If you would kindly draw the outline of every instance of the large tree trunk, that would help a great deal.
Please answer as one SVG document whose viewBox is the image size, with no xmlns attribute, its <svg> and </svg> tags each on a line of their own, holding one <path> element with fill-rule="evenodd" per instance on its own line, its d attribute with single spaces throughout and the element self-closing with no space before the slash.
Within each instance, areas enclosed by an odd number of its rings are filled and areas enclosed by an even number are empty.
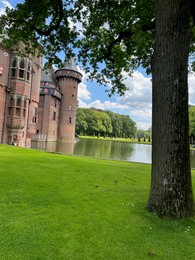
<svg viewBox="0 0 195 260">
<path fill-rule="evenodd" d="M 193 196 L 190 167 L 189 134 L 188 105 L 188 85 L 187 81 L 188 67 L 189 43 L 190 39 L 189 28 L 189 0 L 156 0 L 156 26 L 155 49 L 152 65 L 153 105 L 153 110 L 152 131 L 153 135 L 152 142 L 152 174 L 150 194 L 147 207 L 149 211 L 153 212 L 162 217 L 169 217 L 178 218 L 192 216 L 193 212 Z"/>
</svg>

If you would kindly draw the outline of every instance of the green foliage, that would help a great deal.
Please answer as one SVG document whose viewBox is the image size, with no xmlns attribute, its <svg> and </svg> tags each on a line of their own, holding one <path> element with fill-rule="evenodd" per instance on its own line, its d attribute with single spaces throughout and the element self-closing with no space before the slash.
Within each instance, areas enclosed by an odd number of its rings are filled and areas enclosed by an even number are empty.
<svg viewBox="0 0 195 260">
<path fill-rule="evenodd" d="M 52 64 L 60 65 L 59 52 L 64 52 L 66 56 L 74 55 L 71 48 L 77 48 L 78 52 L 78 60 L 82 62 L 83 69 L 88 72 L 91 79 L 95 79 L 100 83 L 106 84 L 112 82 L 112 87 L 109 94 L 116 92 L 123 95 L 127 87 L 122 82 L 123 77 L 122 72 L 125 71 L 131 75 L 132 71 L 139 66 L 144 67 L 149 74 L 151 71 L 151 61 L 154 50 L 154 40 L 155 28 L 154 23 L 155 19 L 154 4 L 155 0 L 123 0 L 119 1 L 115 0 L 98 0 L 94 1 L 82 0 L 70 0 L 66 1 L 62 0 L 51 1 L 47 0 L 25 0 L 23 4 L 18 4 L 15 9 L 11 9 L 7 8 L 6 15 L 0 16 L 0 35 L 5 45 L 9 47 L 16 46 L 22 41 L 25 46 L 25 51 L 35 54 L 37 50 L 45 55 L 48 61 L 48 67 Z M 191 54 L 194 54 L 194 44 L 195 34 L 194 19 L 191 19 Z"/>
<path fill-rule="evenodd" d="M 194 136 L 195 138 L 195 106 L 190 106 L 189 109 L 189 134 L 190 136 Z"/>
<path fill-rule="evenodd" d="M 134 69 L 141 65 L 150 70 L 150 66 L 151 56 L 153 52 L 154 32 L 154 0 L 149 1 L 145 0 L 137 1 L 133 0 L 111 1 L 93 1 L 79 0 L 75 1 L 71 0 L 67 1 L 59 0 L 54 1 L 44 0 L 25 0 L 23 4 L 18 4 L 15 10 L 7 9 L 6 15 L 0 16 L 0 33 L 1 37 L 6 36 L 3 41 L 5 45 L 9 47 L 23 42 L 25 46 L 25 51 L 35 54 L 35 49 L 44 54 L 48 60 L 49 65 L 54 63 L 59 65 L 60 61 L 57 55 L 62 50 L 68 57 L 71 53 L 71 47 L 78 48 L 78 58 L 82 63 L 83 68 L 88 72 L 91 79 L 95 78 L 98 82 L 106 84 L 112 81 L 111 93 L 116 92 L 123 94 L 127 87 L 122 82 L 122 71 L 126 71 L 131 74 Z M 82 28 L 81 32 L 76 28 L 79 22 Z"/>
<path fill-rule="evenodd" d="M 134 121 L 127 115 L 122 115 L 115 113 L 111 111 L 104 111 L 93 109 L 87 108 L 78 108 L 77 110 L 76 133 L 79 135 L 104 136 L 129 138 L 131 137 L 135 137 L 136 130 L 136 125 Z"/>
<path fill-rule="evenodd" d="M 0 145 L 0 152 L 1 156 L 0 165 L 1 212 L 0 217 L 0 259 L 18 259 L 22 260 L 31 259 L 111 259 L 141 259 L 153 258 L 170 260 L 175 259 L 195 259 L 194 247 L 195 241 L 195 223 L 193 219 L 173 221 L 159 219 L 146 211 L 145 207 L 150 179 L 151 165 L 115 161 L 101 160 L 62 155 L 9 146 Z M 195 176 L 193 170 L 193 185 L 195 185 Z"/>
<path fill-rule="evenodd" d="M 83 109 L 77 108 L 76 121 L 76 133 L 79 134 L 83 135 L 86 131 L 88 127 L 87 121 L 86 118 L 87 117 L 86 114 L 86 109 Z"/>
<path fill-rule="evenodd" d="M 151 134 L 152 134 L 150 129 L 148 130 L 144 130 L 141 129 L 137 130 L 137 137 L 138 139 L 142 138 L 146 139 L 144 138 L 151 139 Z"/>
</svg>

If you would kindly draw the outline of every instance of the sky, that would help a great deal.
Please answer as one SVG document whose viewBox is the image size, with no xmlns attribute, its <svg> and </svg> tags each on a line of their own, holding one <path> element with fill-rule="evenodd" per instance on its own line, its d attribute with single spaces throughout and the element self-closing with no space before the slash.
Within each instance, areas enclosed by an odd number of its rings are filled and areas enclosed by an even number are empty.
<svg viewBox="0 0 195 260">
<path fill-rule="evenodd" d="M 147 76 L 144 70 L 140 68 L 136 71 L 135 71 L 131 77 L 124 73 L 125 78 L 124 82 L 128 88 L 124 96 L 115 95 L 110 98 L 108 97 L 108 93 L 105 93 L 106 87 L 100 85 L 95 82 L 89 82 L 85 73 L 80 66 L 83 77 L 82 83 L 79 84 L 78 97 L 79 103 L 79 107 L 83 107 L 88 108 L 92 107 L 99 108 L 105 110 L 110 110 L 117 113 L 122 114 L 129 115 L 136 123 L 138 129 L 142 129 L 146 130 L 151 127 L 152 105 L 152 90 L 151 77 Z M 189 103 L 195 105 L 195 77 L 193 74 L 189 74 L 189 80 L 188 78 L 189 88 Z M 24 0 L 0 0 L 0 16 L 4 11 L 6 6 L 11 7 L 15 7 L 17 3 L 22 3 Z"/>
</svg>

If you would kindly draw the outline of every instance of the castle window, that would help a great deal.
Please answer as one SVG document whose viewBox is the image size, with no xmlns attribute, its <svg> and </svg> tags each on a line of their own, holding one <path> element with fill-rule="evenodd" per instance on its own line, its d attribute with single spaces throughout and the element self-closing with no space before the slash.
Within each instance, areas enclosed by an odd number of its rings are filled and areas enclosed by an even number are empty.
<svg viewBox="0 0 195 260">
<path fill-rule="evenodd" d="M 19 96 L 16 101 L 16 116 L 20 116 L 21 106 L 21 99 Z"/>
<path fill-rule="evenodd" d="M 69 122 L 71 125 L 72 121 L 72 117 L 69 117 Z"/>
<path fill-rule="evenodd" d="M 9 107 L 8 110 L 8 115 L 11 116 L 13 115 L 13 107 Z"/>
<path fill-rule="evenodd" d="M 9 101 L 8 114 L 10 116 L 14 115 L 13 114 L 13 109 L 14 101 L 13 97 L 10 97 Z"/>
<path fill-rule="evenodd" d="M 54 106 L 57 107 L 57 99 L 55 97 L 54 102 Z"/>
<path fill-rule="evenodd" d="M 14 103 L 14 100 L 12 96 L 9 101 L 9 106 L 12 107 L 13 107 Z"/>
<path fill-rule="evenodd" d="M 69 105 L 69 109 L 67 110 L 71 111 L 72 109 L 72 105 Z"/>
<path fill-rule="evenodd" d="M 17 56 L 14 55 L 12 58 L 11 65 L 11 77 L 15 77 L 16 76 L 17 62 Z"/>
<path fill-rule="evenodd" d="M 27 102 L 25 98 L 23 108 L 23 116 L 25 119 L 26 114 L 26 110 Z"/>
<path fill-rule="evenodd" d="M 32 121 L 33 123 L 37 123 L 37 118 L 38 120 L 37 116 L 38 118 L 38 109 L 36 108 L 35 107 L 34 114 Z"/>
<path fill-rule="evenodd" d="M 25 119 L 26 113 L 26 109 L 23 109 L 23 116 Z"/>
<path fill-rule="evenodd" d="M 53 120 L 56 120 L 56 112 L 53 112 Z"/>
<path fill-rule="evenodd" d="M 27 63 L 27 81 L 31 80 L 30 79 L 30 72 L 31 64 L 29 60 Z"/>
<path fill-rule="evenodd" d="M 25 98 L 24 103 L 24 108 L 26 108 L 27 104 L 27 100 Z"/>
<path fill-rule="evenodd" d="M 20 58 L 19 63 L 19 78 L 24 79 L 25 64 L 25 62 L 24 58 Z"/>
<path fill-rule="evenodd" d="M 17 98 L 16 106 L 19 107 L 21 107 L 21 98 Z"/>
<path fill-rule="evenodd" d="M 16 108 L 16 116 L 18 116 L 19 118 L 20 114 L 20 108 Z"/>
</svg>

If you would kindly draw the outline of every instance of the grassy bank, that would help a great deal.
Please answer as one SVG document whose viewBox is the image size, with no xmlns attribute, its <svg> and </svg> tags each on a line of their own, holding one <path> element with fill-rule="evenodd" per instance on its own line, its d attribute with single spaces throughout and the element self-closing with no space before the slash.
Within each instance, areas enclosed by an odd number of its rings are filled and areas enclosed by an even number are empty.
<svg viewBox="0 0 195 260">
<path fill-rule="evenodd" d="M 195 219 L 177 221 L 161 220 L 146 211 L 145 207 L 149 190 L 150 174 L 150 165 L 113 161 L 100 160 L 71 156 L 67 156 L 8 146 L 0 145 L 0 187 L 1 191 L 0 202 L 0 259 L 86 259 L 117 259 L 145 259 L 149 258 L 158 259 L 195 259 Z M 195 191 L 195 172 L 193 172 L 193 182 Z"/>
<path fill-rule="evenodd" d="M 139 142 L 137 138 L 117 138 L 111 137 L 113 138 L 108 137 L 104 137 L 100 136 L 99 137 L 95 136 L 79 136 L 79 138 L 83 139 L 81 138 L 89 139 L 108 140 L 124 142 L 135 143 L 147 144 L 151 144 L 151 142 L 150 140 L 149 142 L 147 137 L 145 140 L 144 142 L 144 138 L 141 138 Z"/>
</svg>

